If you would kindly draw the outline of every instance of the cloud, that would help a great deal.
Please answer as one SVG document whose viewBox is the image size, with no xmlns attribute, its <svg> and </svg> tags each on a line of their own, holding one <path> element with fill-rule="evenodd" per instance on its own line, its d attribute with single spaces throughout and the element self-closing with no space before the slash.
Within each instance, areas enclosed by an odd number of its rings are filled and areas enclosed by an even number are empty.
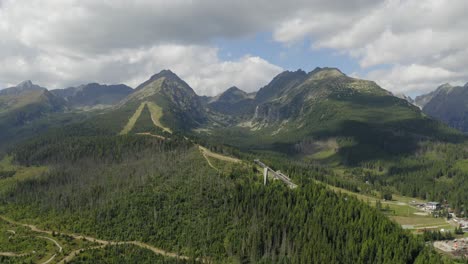
<svg viewBox="0 0 468 264">
<path fill-rule="evenodd" d="M 461 78 L 468 81 L 468 37 L 465 32 L 468 27 L 468 18 L 465 13 L 468 8 L 468 2 L 464 0 L 430 0 L 426 1 L 412 0 L 388 0 L 384 1 L 376 1 L 376 4 L 363 3 L 357 12 L 346 14 L 333 10 L 312 16 L 306 13 L 284 21 L 280 25 L 274 32 L 275 40 L 286 43 L 308 38 L 312 43 L 313 48 L 324 48 L 333 49 L 356 58 L 363 69 L 371 69 L 371 73 L 363 77 L 374 79 L 386 88 L 394 91 L 411 93 L 432 90 L 442 82 L 460 82 Z M 386 70 L 373 71 L 373 67 L 382 65 L 389 66 Z"/>
<path fill-rule="evenodd" d="M 120 82 L 135 86 L 159 70 L 169 68 L 176 72 L 190 84 L 198 93 L 212 95 L 220 92 L 231 85 L 236 85 L 250 91 L 262 86 L 282 69 L 254 55 L 220 61 L 217 48 L 210 45 L 212 39 L 221 37 L 232 38 L 249 35 L 266 28 L 275 15 L 279 15 L 282 11 L 280 6 L 274 5 L 270 9 L 265 5 L 262 16 L 258 17 L 255 10 L 246 2 L 240 5 L 235 2 L 205 1 L 198 2 L 185 0 L 165 1 L 136 0 L 131 2 L 122 0 L 104 1 L 85 0 L 81 1 L 67 0 L 3 0 L 0 9 L 0 85 L 6 86 L 15 84 L 25 79 L 31 79 L 47 87 L 58 88 L 93 81 L 108 83 Z"/>
<path fill-rule="evenodd" d="M 0 72 L 14 80 L 22 80 L 25 76 L 46 87 L 53 88 L 60 88 L 79 85 L 86 79 L 86 82 L 125 83 L 134 87 L 146 80 L 153 74 L 163 69 L 169 68 L 185 80 L 199 95 L 215 95 L 235 84 L 246 91 L 253 91 L 266 84 L 272 77 L 281 72 L 282 68 L 272 64 L 258 57 L 247 55 L 238 60 L 222 61 L 218 59 L 218 50 L 212 47 L 189 45 L 173 45 L 159 45 L 148 48 L 134 49 L 124 49 L 93 57 L 75 57 L 62 54 L 41 54 L 29 60 L 22 57 L 10 57 L 1 61 Z M 7 86 L 16 84 L 17 82 L 9 82 Z"/>
<path fill-rule="evenodd" d="M 73 83 L 91 81 L 117 81 L 133 84 L 145 74 L 152 74 L 161 68 L 170 68 L 187 78 L 199 92 L 213 93 L 229 82 L 247 90 L 264 81 L 266 75 L 275 73 L 280 68 L 253 54 L 226 61 L 219 60 L 216 47 L 211 46 L 215 38 L 235 39 L 253 35 L 259 32 L 271 32 L 274 40 L 287 46 L 306 40 L 311 43 L 311 49 L 326 49 L 355 58 L 362 69 L 355 72 L 373 72 L 363 77 L 374 77 L 387 88 L 412 91 L 416 89 L 399 87 L 404 84 L 396 74 L 410 72 L 402 69 L 414 69 L 413 65 L 453 73 L 437 79 L 444 82 L 456 81 L 462 78 L 468 80 L 468 38 L 465 33 L 468 26 L 468 2 L 464 0 L 348 0 L 298 0 L 293 2 L 260 0 L 249 1 L 189 0 L 137 0 L 133 1 L 119 0 L 0 0 L 0 84 L 16 82 L 26 78 L 43 81 L 46 86 L 61 87 Z M 421 84 L 430 84 L 419 77 L 404 83 L 423 91 Z M 256 74 L 241 70 L 240 66 L 260 72 Z M 384 65 L 387 70 L 374 71 Z"/>
<path fill-rule="evenodd" d="M 400 93 L 419 93 L 427 91 L 428 87 L 434 89 L 447 80 L 451 80 L 458 85 L 463 83 L 464 74 L 453 71 L 450 71 L 440 67 L 431 67 L 422 65 L 412 64 L 410 65 L 398 65 L 394 66 L 390 69 L 384 70 L 375 70 L 367 74 L 367 78 L 375 80 L 378 80 L 379 85 L 385 87 L 393 92 Z"/>
<path fill-rule="evenodd" d="M 195 87 L 199 87 L 199 91 L 208 95 L 215 95 L 231 86 L 236 86 L 248 92 L 252 92 L 265 85 L 273 78 L 271 77 L 279 74 L 283 69 L 280 67 L 272 64 L 261 58 L 247 55 L 236 61 L 224 61 L 212 64 L 195 73 L 187 73 L 186 81 Z"/>
</svg>

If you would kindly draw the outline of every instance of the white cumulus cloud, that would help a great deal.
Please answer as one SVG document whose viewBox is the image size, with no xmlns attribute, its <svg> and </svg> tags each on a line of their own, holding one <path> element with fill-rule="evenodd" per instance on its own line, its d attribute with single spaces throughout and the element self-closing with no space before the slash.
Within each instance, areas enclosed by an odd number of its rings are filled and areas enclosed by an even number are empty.
<svg viewBox="0 0 468 264">
<path fill-rule="evenodd" d="M 435 82 L 455 82 L 468 79 L 468 38 L 466 32 L 468 25 L 468 0 L 311 0 L 283 1 L 254 0 L 250 1 L 198 0 L 131 0 L 0 0 L 0 85 L 11 84 L 26 79 L 32 79 L 44 85 L 58 87 L 90 81 L 109 82 L 124 82 L 132 85 L 163 68 L 170 68 L 187 80 L 200 93 L 213 94 L 221 91 L 223 86 L 237 85 L 246 90 L 256 89 L 281 69 L 254 54 L 223 61 L 212 43 L 217 39 L 235 39 L 263 32 L 271 32 L 274 40 L 288 46 L 307 39 L 313 49 L 331 49 L 333 53 L 347 54 L 357 60 L 361 68 L 352 70 L 356 72 L 371 72 L 364 78 L 373 78 L 385 88 L 413 93 L 432 89 Z M 406 78 L 409 73 L 422 74 L 415 78 Z"/>
</svg>

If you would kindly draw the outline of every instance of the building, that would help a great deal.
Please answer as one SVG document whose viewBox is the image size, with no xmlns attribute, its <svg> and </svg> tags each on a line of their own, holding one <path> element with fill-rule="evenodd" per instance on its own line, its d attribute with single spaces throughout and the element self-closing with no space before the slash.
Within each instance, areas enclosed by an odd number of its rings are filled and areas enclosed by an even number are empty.
<svg viewBox="0 0 468 264">
<path fill-rule="evenodd" d="M 430 202 L 426 203 L 426 209 L 429 210 L 439 210 L 441 207 L 440 203 L 436 202 Z"/>
</svg>

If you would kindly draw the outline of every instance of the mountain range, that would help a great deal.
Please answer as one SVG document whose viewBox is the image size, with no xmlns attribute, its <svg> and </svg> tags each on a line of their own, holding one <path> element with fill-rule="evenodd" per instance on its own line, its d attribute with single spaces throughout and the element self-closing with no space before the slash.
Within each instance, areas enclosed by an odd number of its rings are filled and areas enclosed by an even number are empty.
<svg viewBox="0 0 468 264">
<path fill-rule="evenodd" d="M 256 150 L 268 150 L 297 155 L 349 163 L 360 162 L 369 159 L 415 151 L 419 140 L 445 138 L 458 134 L 433 119 L 424 115 L 419 108 L 381 88 L 375 82 L 351 78 L 335 68 L 317 68 L 308 73 L 302 70 L 282 72 L 255 93 L 247 93 L 236 87 L 232 87 L 215 97 L 199 97 L 190 86 L 168 69 L 154 75 L 133 90 L 125 85 L 102 85 L 94 83 L 50 92 L 43 88 L 28 82 L 4 90 L 0 97 L 4 102 L 3 113 L 8 114 L 17 108 L 16 122 L 4 122 L 3 125 L 20 125 L 49 114 L 66 113 L 86 114 L 88 122 L 110 134 L 125 134 L 145 130 L 137 126 L 149 127 L 145 122 L 138 122 L 139 118 L 146 119 L 154 129 L 160 132 L 179 132 L 191 134 L 245 149 Z M 26 111 L 35 104 L 41 111 L 34 110 L 34 116 Z M 90 112 L 85 110 L 96 109 Z"/>
<path fill-rule="evenodd" d="M 453 86 L 449 84 L 443 84 L 433 91 L 427 94 L 422 95 L 415 98 L 415 104 L 422 108 L 423 112 L 439 120 L 452 127 L 464 132 L 468 132 L 468 84 L 461 86 Z"/>
<path fill-rule="evenodd" d="M 426 114 L 405 97 L 399 98 L 371 81 L 349 77 L 336 68 L 317 68 L 311 71 L 283 71 L 256 92 L 248 93 L 234 86 L 214 97 L 200 96 L 183 80 L 170 70 L 164 70 L 152 76 L 134 89 L 124 85 L 103 85 L 94 83 L 58 90 L 48 90 L 29 81 L 0 91 L 0 219 L 4 229 L 20 232 L 43 229 L 42 234 L 63 243 L 63 252 L 57 252 L 52 243 L 39 254 L 24 254 L 25 260 L 52 259 L 66 261 L 69 257 L 82 263 L 155 263 L 160 258 L 162 263 L 192 263 L 198 260 L 215 263 L 329 263 L 408 263 L 441 263 L 441 258 L 427 245 L 429 240 L 450 238 L 452 233 L 425 231 L 418 237 L 397 225 L 412 221 L 412 231 L 417 231 L 422 222 L 425 226 L 447 225 L 446 220 L 424 215 L 412 216 L 418 210 L 406 200 L 419 199 L 448 202 L 456 215 L 463 214 L 466 203 L 466 136 Z M 432 96 L 423 110 L 442 94 L 451 94 L 460 88 L 450 88 Z M 273 175 L 289 178 L 291 189 Z M 40 227 L 33 229 L 15 229 L 18 223 L 30 228 L 30 223 Z M 27 250 L 44 240 L 26 242 Z M 367 203 L 353 197 L 354 193 L 367 198 Z M 270 177 L 264 178 L 265 163 Z M 24 238 L 37 238 L 28 232 Z M 386 208 L 382 208 L 381 198 L 385 199 Z M 10 245 L 10 239 L 0 245 Z"/>
<path fill-rule="evenodd" d="M 84 109 L 95 108 L 105 108 L 113 105 L 117 103 L 133 92 L 133 89 L 125 85 L 103 85 L 96 83 L 89 83 L 91 84 L 81 85 L 77 87 L 71 87 L 64 89 L 59 89 L 51 90 L 56 96 L 61 97 L 66 101 L 68 106 L 74 108 L 80 108 Z"/>
</svg>

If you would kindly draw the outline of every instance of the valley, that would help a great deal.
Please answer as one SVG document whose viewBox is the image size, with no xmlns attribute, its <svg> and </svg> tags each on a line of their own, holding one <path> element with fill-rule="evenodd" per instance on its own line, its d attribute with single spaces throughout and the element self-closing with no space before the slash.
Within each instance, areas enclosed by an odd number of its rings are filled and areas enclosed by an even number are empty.
<svg viewBox="0 0 468 264">
<path fill-rule="evenodd" d="M 0 264 L 360 264 L 468 264 L 468 66 L 467 1 L 370 0 L 258 1 L 170 1 L 156 0 L 118 1 L 0 0 Z"/>
<path fill-rule="evenodd" d="M 372 82 L 352 78 L 333 68 L 318 68 L 308 73 L 301 71 L 281 73 L 257 93 L 246 93 L 235 86 L 216 98 L 201 98 L 175 73 L 166 70 L 152 76 L 117 103 L 104 109 L 90 105 L 83 107 L 65 103 L 68 109 L 39 116 L 37 120 L 52 120 L 48 116 L 72 114 L 79 117 L 62 126 L 55 126 L 54 120 L 44 132 L 27 137 L 4 152 L 0 167 L 0 213 L 6 230 L 24 229 L 31 246 L 0 250 L 9 262 L 28 260 L 35 262 L 58 263 L 99 260 L 151 263 L 155 260 L 165 263 L 196 262 L 225 263 L 302 263 L 312 259 L 319 264 L 332 259 L 336 263 L 442 263 L 449 263 L 460 259 L 440 255 L 426 245 L 442 238 L 459 237 L 456 222 L 447 220 L 448 210 L 438 212 L 438 218 L 417 207 L 430 201 L 445 202 L 453 214 L 462 217 L 466 199 L 463 189 L 468 157 L 464 135 L 424 115 L 421 111 L 404 100 L 395 97 Z M 50 240 L 40 255 L 30 254 L 42 235 L 54 240 L 57 234 L 70 238 L 67 243 L 56 239 L 62 250 Z M 102 86 L 95 85 L 85 90 L 91 94 Z M 268 169 L 268 181 L 264 183 L 264 166 Z M 21 130 L 30 126 L 17 126 Z"/>
</svg>

